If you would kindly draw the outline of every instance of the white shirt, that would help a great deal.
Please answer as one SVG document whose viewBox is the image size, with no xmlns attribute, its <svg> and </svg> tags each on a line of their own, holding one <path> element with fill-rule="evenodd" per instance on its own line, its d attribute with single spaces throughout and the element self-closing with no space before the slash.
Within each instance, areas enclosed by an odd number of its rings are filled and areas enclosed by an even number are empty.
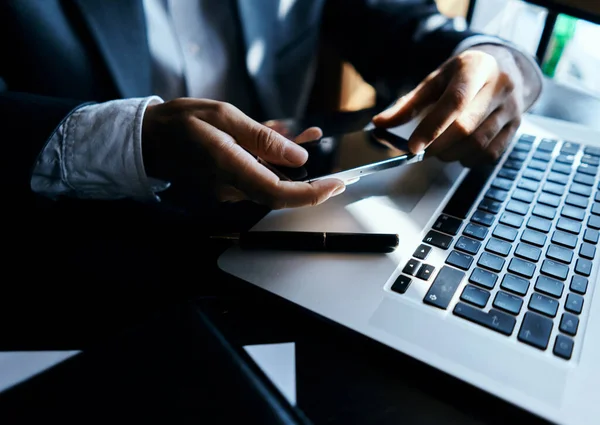
<svg viewBox="0 0 600 425">
<path fill-rule="evenodd" d="M 169 187 L 169 183 L 147 178 L 142 157 L 141 130 L 144 111 L 148 105 L 183 96 L 212 99 L 230 102 L 249 114 L 253 106 L 250 102 L 244 64 L 236 41 L 235 24 L 228 2 L 209 0 L 143 0 L 152 64 L 152 86 L 155 96 L 110 101 L 79 108 L 64 121 L 48 142 L 35 164 L 31 185 L 34 192 L 53 198 L 63 195 L 81 198 L 110 199 L 132 198 L 141 201 L 159 201 L 157 194 Z M 511 46 L 523 71 L 529 75 L 529 81 L 542 80 L 539 68 L 530 56 Z M 455 50 L 456 54 L 476 44 L 500 43 L 497 38 L 477 36 L 464 40 Z"/>
</svg>

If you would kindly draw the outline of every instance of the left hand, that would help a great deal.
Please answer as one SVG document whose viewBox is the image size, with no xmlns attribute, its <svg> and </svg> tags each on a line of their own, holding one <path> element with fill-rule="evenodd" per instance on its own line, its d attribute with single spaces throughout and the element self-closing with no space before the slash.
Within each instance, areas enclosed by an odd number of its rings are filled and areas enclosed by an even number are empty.
<svg viewBox="0 0 600 425">
<path fill-rule="evenodd" d="M 430 75 L 412 91 L 398 100 L 394 105 L 373 118 L 373 123 L 379 127 L 392 127 L 404 124 L 431 107 L 410 137 L 409 146 L 412 152 L 417 153 L 428 147 L 427 155 L 434 155 L 445 161 L 459 161 L 466 166 L 472 166 L 483 161 L 493 162 L 501 156 L 520 125 L 521 115 L 525 109 L 523 76 L 511 52 L 505 47 L 493 45 L 482 45 L 473 47 L 450 59 Z"/>
</svg>

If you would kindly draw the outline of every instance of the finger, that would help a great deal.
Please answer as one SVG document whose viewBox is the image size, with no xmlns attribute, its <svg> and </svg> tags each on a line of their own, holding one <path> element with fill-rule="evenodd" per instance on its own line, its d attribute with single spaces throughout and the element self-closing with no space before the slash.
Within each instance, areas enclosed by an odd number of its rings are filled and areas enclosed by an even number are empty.
<svg viewBox="0 0 600 425">
<path fill-rule="evenodd" d="M 465 110 L 439 137 L 435 139 L 427 149 L 428 155 L 439 155 L 443 152 L 452 148 L 455 144 L 472 135 L 491 114 L 494 111 L 498 108 L 504 99 L 502 96 L 497 96 L 494 85 L 488 84 L 482 88 Z"/>
<path fill-rule="evenodd" d="M 322 130 L 318 127 L 310 127 L 297 136 L 294 140 L 294 142 L 300 144 L 320 139 L 323 135 Z"/>
<path fill-rule="evenodd" d="M 490 115 L 473 133 L 462 139 L 457 143 L 453 145 L 451 149 L 448 149 L 440 154 L 439 158 L 444 161 L 462 161 L 463 163 L 474 164 L 482 160 L 482 156 L 486 151 L 491 141 L 495 139 L 500 132 L 509 121 L 507 114 L 501 107 Z"/>
<path fill-rule="evenodd" d="M 399 99 L 389 108 L 375 116 L 372 120 L 375 126 L 387 128 L 398 126 L 406 123 L 418 116 L 424 109 L 440 98 L 447 84 L 447 74 L 444 69 L 439 69 L 427 77 L 413 90 Z"/>
<path fill-rule="evenodd" d="M 465 60 L 455 65 L 453 69 L 453 77 L 440 98 L 414 131 L 409 140 L 409 147 L 412 152 L 420 152 L 445 131 L 465 110 L 491 77 L 497 70 L 497 65 L 492 57 L 488 60 L 474 61 Z"/>
<path fill-rule="evenodd" d="M 268 162 L 279 165 L 295 167 L 300 166 L 306 162 L 308 154 L 302 147 L 281 135 L 274 130 L 251 119 L 234 106 L 228 103 L 207 101 L 206 106 L 196 112 L 196 116 L 222 131 L 232 136 L 239 145 Z"/>
<path fill-rule="evenodd" d="M 228 134 L 201 120 L 195 120 L 192 125 L 195 130 L 192 134 L 196 142 L 203 145 L 206 151 L 215 161 L 217 167 L 230 184 L 250 197 L 253 201 L 261 203 L 275 209 L 290 207 L 296 207 L 320 204 L 329 198 L 342 192 L 345 188 L 344 183 L 336 179 L 329 179 L 311 183 L 282 181 L 271 171 L 259 163 L 250 153 L 245 150 Z"/>
<path fill-rule="evenodd" d="M 510 142 L 514 137 L 519 127 L 521 122 L 520 118 L 516 118 L 509 122 L 504 127 L 490 143 L 483 154 L 483 159 L 489 162 L 495 162 L 503 155 Z"/>
</svg>

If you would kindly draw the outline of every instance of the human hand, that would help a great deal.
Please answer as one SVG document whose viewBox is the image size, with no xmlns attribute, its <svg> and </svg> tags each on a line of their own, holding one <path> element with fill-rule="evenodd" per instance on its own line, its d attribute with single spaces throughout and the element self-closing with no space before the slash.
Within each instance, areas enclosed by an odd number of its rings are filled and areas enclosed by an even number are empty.
<svg viewBox="0 0 600 425">
<path fill-rule="evenodd" d="M 210 185 L 221 201 L 247 199 L 277 209 L 316 205 L 342 192 L 345 188 L 344 183 L 336 179 L 328 179 L 311 183 L 283 181 L 270 170 L 259 162 L 256 157 L 273 164 L 291 167 L 300 167 L 307 159 L 307 152 L 303 148 L 272 129 L 253 120 L 230 104 L 211 100 L 183 98 L 147 107 L 142 128 L 142 139 L 145 170 L 149 176 L 169 181 L 176 179 L 189 179 Z M 312 128 L 299 135 L 299 142 L 320 136 L 320 130 Z"/>
<path fill-rule="evenodd" d="M 482 45 L 473 47 L 450 59 L 430 75 L 412 91 L 398 100 L 394 105 L 373 118 L 373 122 L 376 126 L 388 128 L 406 123 L 429 108 L 409 139 L 409 147 L 414 154 L 427 148 L 427 156 L 438 156 L 442 161 L 459 161 L 467 167 L 486 161 L 493 162 L 499 158 L 520 125 L 521 115 L 525 107 L 523 76 L 511 52 L 505 47 L 493 45 Z"/>
</svg>

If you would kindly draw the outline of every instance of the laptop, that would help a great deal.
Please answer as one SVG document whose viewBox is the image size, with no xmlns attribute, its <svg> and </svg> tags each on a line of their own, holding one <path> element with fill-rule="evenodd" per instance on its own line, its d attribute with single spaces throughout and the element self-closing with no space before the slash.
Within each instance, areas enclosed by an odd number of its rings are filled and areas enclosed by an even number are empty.
<svg viewBox="0 0 600 425">
<path fill-rule="evenodd" d="M 595 295 L 600 277 L 600 133 L 575 124 L 544 117 L 527 115 L 503 157 L 496 164 L 468 170 L 457 163 L 444 163 L 434 158 L 370 175 L 349 186 L 345 193 L 316 207 L 271 212 L 251 230 L 386 232 L 400 234 L 400 247 L 390 254 L 363 254 L 244 251 L 232 246 L 219 259 L 219 267 L 224 271 L 441 370 L 547 420 L 561 424 L 597 424 L 600 413 L 600 295 Z M 410 124 L 393 130 L 406 138 L 415 127 Z"/>
</svg>

